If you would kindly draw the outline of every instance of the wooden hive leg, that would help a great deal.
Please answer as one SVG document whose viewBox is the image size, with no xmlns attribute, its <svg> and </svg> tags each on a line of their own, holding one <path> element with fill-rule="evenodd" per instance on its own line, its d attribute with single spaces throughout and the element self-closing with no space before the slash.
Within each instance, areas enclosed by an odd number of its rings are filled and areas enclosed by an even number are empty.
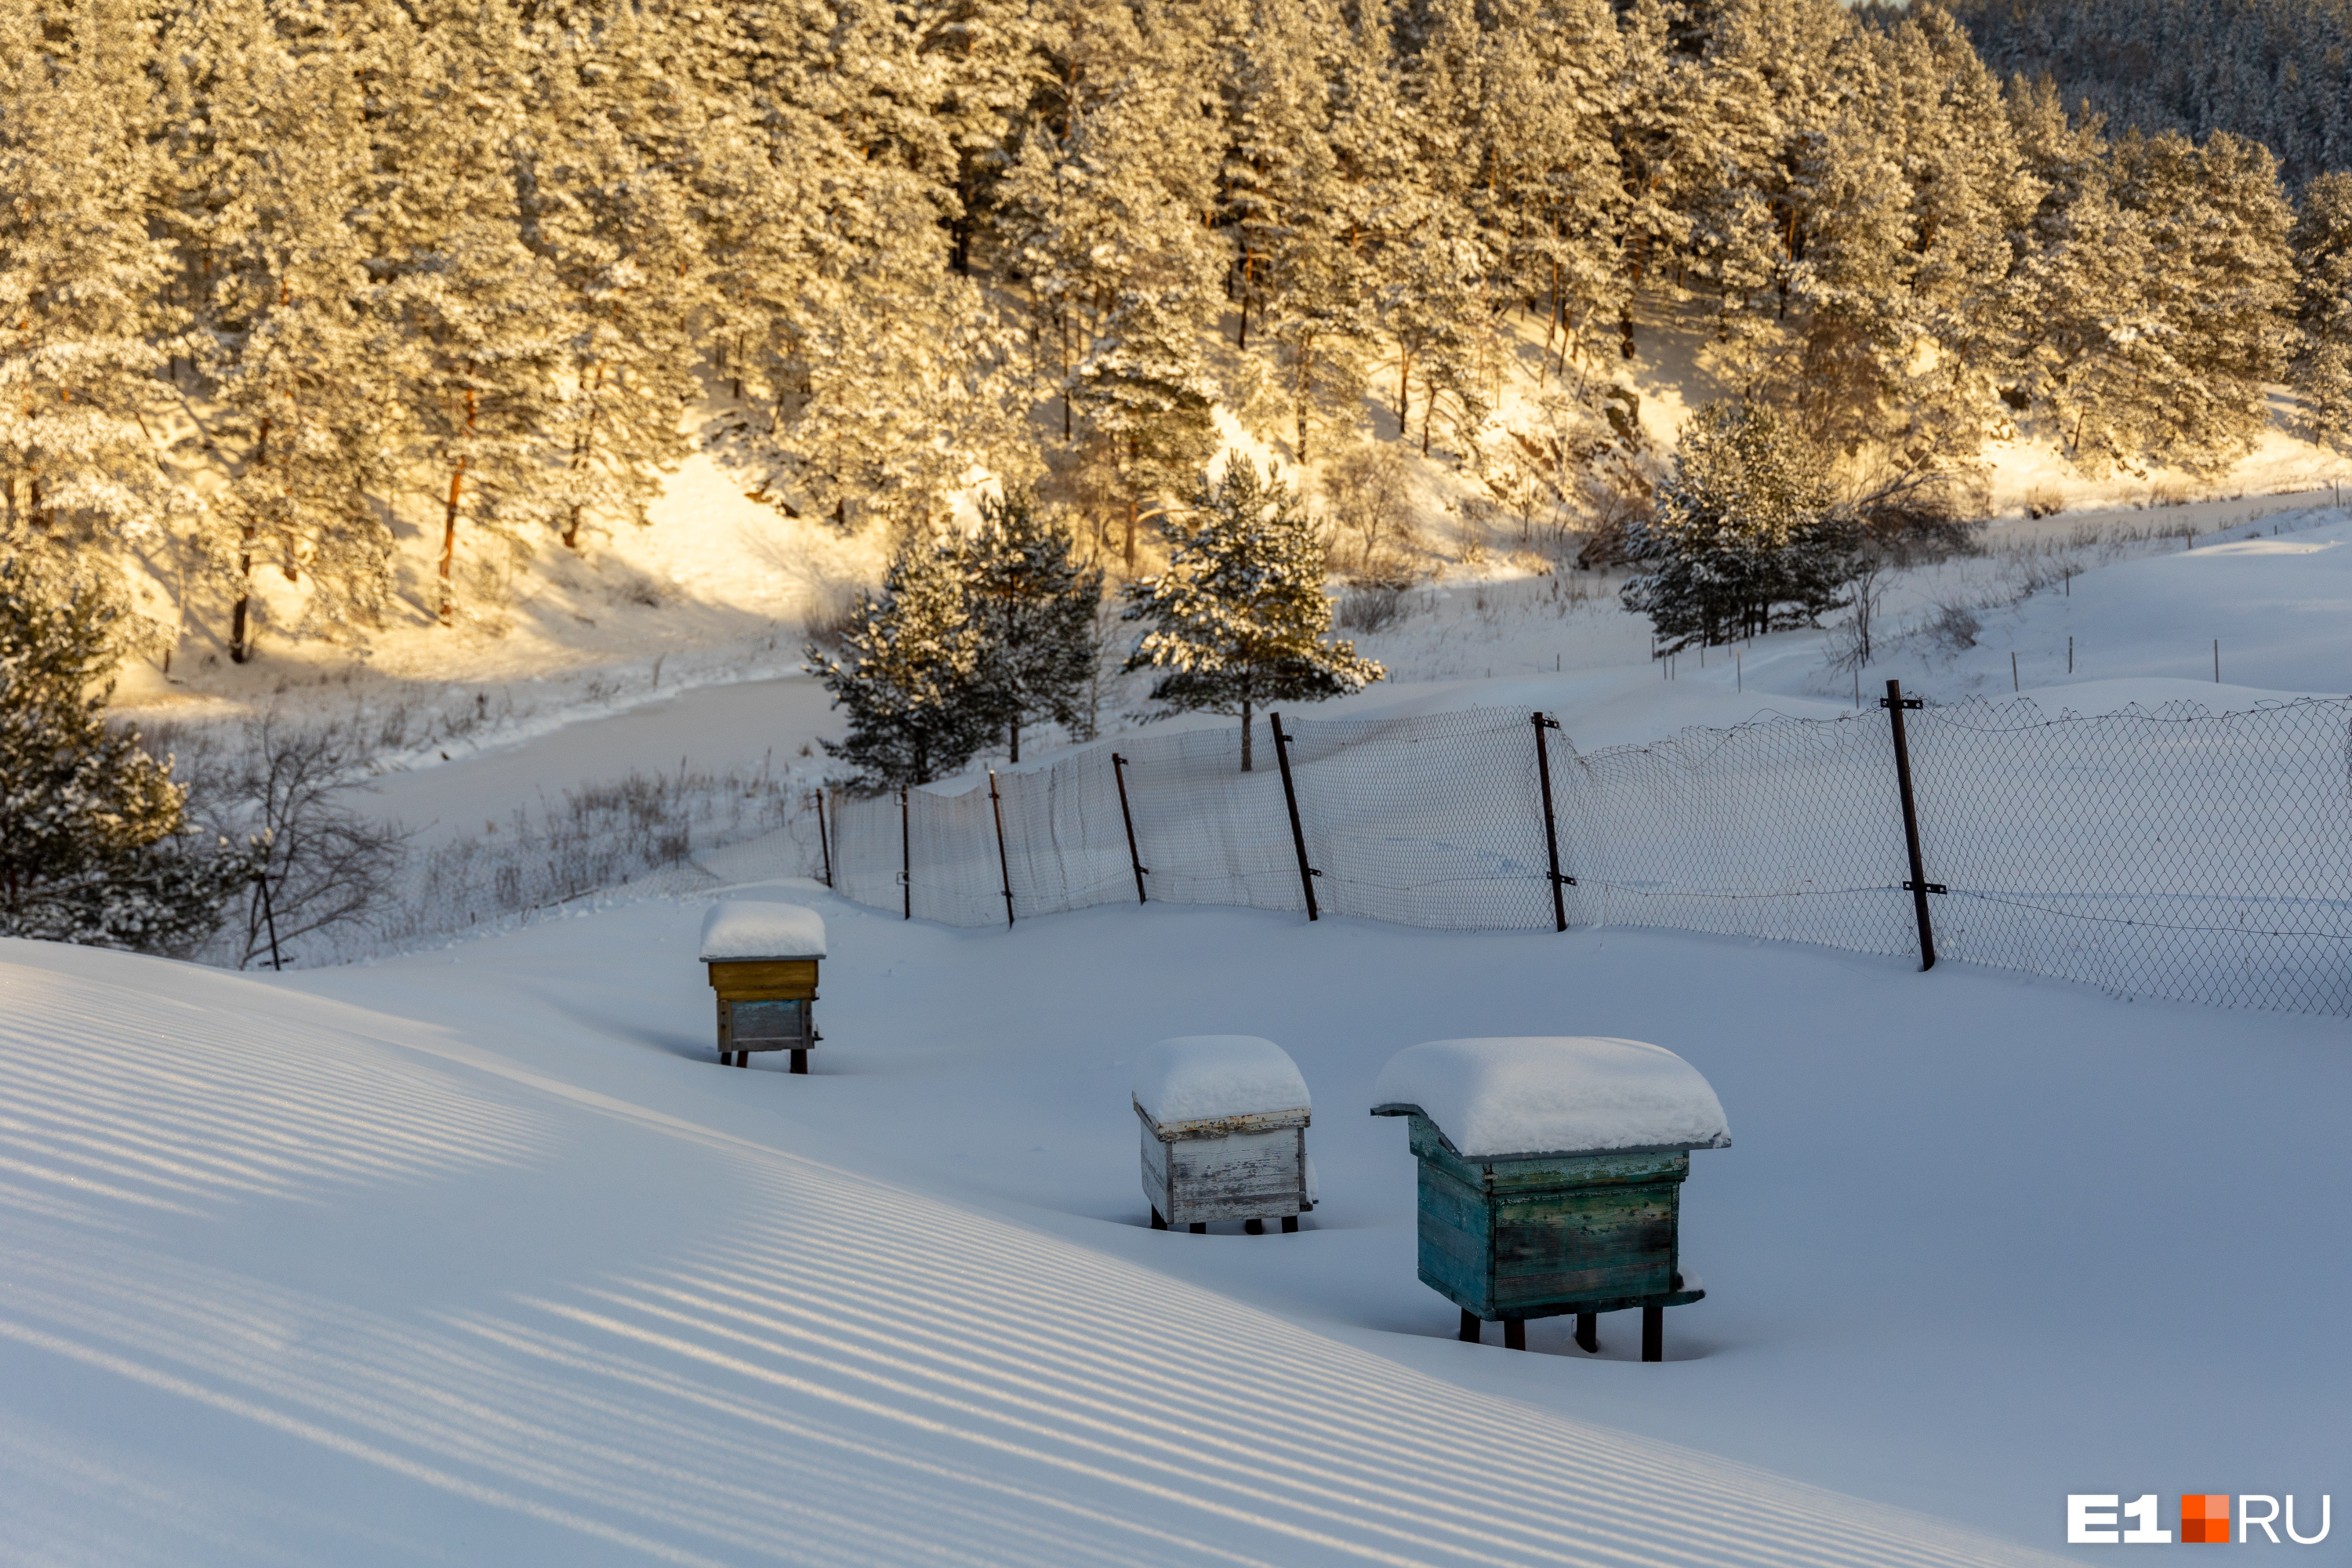
<svg viewBox="0 0 2352 1568">
<path fill-rule="evenodd" d="M 1207 1231 L 1206 1222 L 1192 1222 L 1189 1226 L 1189 1234 L 1199 1235 L 1205 1235 Z"/>
<path fill-rule="evenodd" d="M 748 1069 L 750 1052 L 746 1050 L 740 1050 L 736 1053 L 736 1065 L 740 1068 Z"/>
<path fill-rule="evenodd" d="M 1642 1361 L 1646 1362 L 1663 1362 L 1663 1336 L 1664 1307 L 1657 1305 L 1645 1305 L 1642 1310 Z"/>
<path fill-rule="evenodd" d="M 1169 1228 L 1167 1221 L 1154 1205 L 1150 1212 L 1150 1229 L 1163 1231 Z"/>
<path fill-rule="evenodd" d="M 1475 1343 L 1481 1341 L 1482 1325 L 1481 1319 L 1465 1308 L 1461 1312 L 1457 1337 L 1461 1342 Z"/>
<path fill-rule="evenodd" d="M 790 1073 L 804 1075 L 807 1073 L 807 1053 L 805 1049 L 795 1049 L 791 1051 Z"/>
<path fill-rule="evenodd" d="M 1504 1343 L 1507 1350 L 1526 1351 L 1526 1321 L 1519 1318 L 1506 1318 L 1504 1321 Z"/>
<path fill-rule="evenodd" d="M 734 1053 L 730 1051 L 721 1051 L 720 1056 L 721 1065 L 730 1067 L 734 1065 Z"/>
<path fill-rule="evenodd" d="M 1578 1313 L 1574 1338 L 1577 1344 L 1588 1353 L 1597 1353 L 1599 1347 L 1597 1333 L 1598 1313 Z"/>
<path fill-rule="evenodd" d="M 1299 1219 L 1297 1215 L 1282 1216 L 1281 1228 L 1283 1234 L 1296 1234 L 1299 1227 Z"/>
<path fill-rule="evenodd" d="M 1253 1215 L 1245 1221 L 1244 1227 L 1245 1233 L 1253 1236 L 1264 1234 L 1264 1224 L 1262 1218 Z"/>
</svg>

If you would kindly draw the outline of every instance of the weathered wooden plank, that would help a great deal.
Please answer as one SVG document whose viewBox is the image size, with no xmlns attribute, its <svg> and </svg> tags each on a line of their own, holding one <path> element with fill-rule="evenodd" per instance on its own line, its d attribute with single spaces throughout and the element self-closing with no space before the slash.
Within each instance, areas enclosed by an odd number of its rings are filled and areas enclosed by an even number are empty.
<svg viewBox="0 0 2352 1568">
<path fill-rule="evenodd" d="M 1133 1108 L 1154 1135 L 1164 1142 L 1222 1137 L 1309 1126 L 1310 1115 L 1306 1110 L 1288 1110 L 1229 1117 L 1159 1123 L 1140 1105 L 1130 1100 Z"/>
<path fill-rule="evenodd" d="M 1166 1225 L 1172 1205 L 1169 1191 L 1169 1173 L 1164 1144 L 1146 1130 L 1142 1136 L 1141 1174 L 1143 1190 L 1148 1201 Z"/>
<path fill-rule="evenodd" d="M 726 1000 L 756 1000 L 796 997 L 813 999 L 817 994 L 818 961 L 812 959 L 761 961 L 717 961 L 707 963 L 710 985 Z"/>
<path fill-rule="evenodd" d="M 1141 1130 L 1143 1183 L 1146 1194 L 1170 1225 L 1203 1224 L 1213 1220 L 1294 1217 L 1305 1210 L 1303 1121 L 1294 1118 L 1276 1127 L 1216 1136 L 1191 1136 L 1170 1139 L 1139 1106 L 1135 1107 Z"/>
<path fill-rule="evenodd" d="M 1484 1316 L 1492 1315 L 1494 1295 L 1490 1206 L 1485 1195 L 1435 1165 L 1425 1163 L 1420 1167 L 1417 1273 L 1423 1281 L 1472 1312 Z"/>
<path fill-rule="evenodd" d="M 1423 1117 L 1411 1118 L 1412 1142 L 1419 1160 L 1419 1275 L 1426 1284 L 1481 1318 L 1509 1318 L 1614 1310 L 1664 1300 L 1677 1281 L 1679 1197 L 1689 1163 L 1685 1151 L 1660 1151 L 1546 1156 L 1518 1161 L 1464 1159 Z"/>
</svg>

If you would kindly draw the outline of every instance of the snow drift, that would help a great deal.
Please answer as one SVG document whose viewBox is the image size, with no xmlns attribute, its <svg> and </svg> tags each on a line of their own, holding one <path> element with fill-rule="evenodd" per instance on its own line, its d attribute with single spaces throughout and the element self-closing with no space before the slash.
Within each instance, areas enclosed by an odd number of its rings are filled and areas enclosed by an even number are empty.
<svg viewBox="0 0 2352 1568">
<path fill-rule="evenodd" d="M 36 1563 L 661 1563 L 1488 1564 L 1648 1562 L 1931 1565 L 2030 1560 L 2032 1553 L 1702 1455 L 1477 1394 L 1150 1268 L 763 1144 L 691 1112 L 717 1075 L 670 1063 L 677 1111 L 583 1088 L 410 1019 L 163 962 L 12 942 L 0 946 L 0 1501 L 13 1553 Z M 542 1026 L 522 1011 L 478 1020 L 493 1038 Z"/>
<path fill-rule="evenodd" d="M 1716 1148 L 1730 1146 L 1727 1122 L 1714 1090 L 1698 1072 L 1671 1050 L 1633 1040 L 1591 1037 L 1521 1037 L 1443 1040 L 1415 1045 L 1390 1058 L 1375 1083 L 1373 1114 L 1420 1110 L 1468 1158 L 1646 1148 Z"/>
</svg>

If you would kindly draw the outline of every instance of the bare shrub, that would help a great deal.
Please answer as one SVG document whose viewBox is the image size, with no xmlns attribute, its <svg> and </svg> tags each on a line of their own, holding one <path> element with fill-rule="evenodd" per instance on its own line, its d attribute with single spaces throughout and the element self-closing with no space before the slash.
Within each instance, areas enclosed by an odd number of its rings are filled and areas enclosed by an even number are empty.
<svg viewBox="0 0 2352 1568">
<path fill-rule="evenodd" d="M 1853 670 L 1865 667 L 1874 658 L 1874 633 L 1883 601 L 1891 584 L 1887 564 L 1879 561 L 1864 558 L 1846 584 L 1852 616 L 1833 633 L 1830 644 L 1830 662 L 1832 668 Z"/>
<path fill-rule="evenodd" d="M 1375 633 L 1397 622 L 1403 614 L 1405 585 L 1392 581 L 1364 580 L 1350 584 L 1338 598 L 1334 617 L 1339 628 L 1364 633 Z"/>
<path fill-rule="evenodd" d="M 805 640 L 830 653 L 839 655 L 845 637 L 856 622 L 860 595 L 846 589 L 835 589 L 826 594 L 810 607 L 803 619 L 803 630 Z"/>
<path fill-rule="evenodd" d="M 1948 658 L 1975 646 L 1982 629 L 1981 623 L 1973 607 L 1955 603 L 1938 603 L 1933 609 L 1920 634 L 1932 650 Z"/>
<path fill-rule="evenodd" d="M 2023 500 L 2025 514 L 2028 518 L 2037 520 L 2059 514 L 2066 509 L 2065 497 L 2054 488 L 2039 487 L 2027 492 Z"/>
<path fill-rule="evenodd" d="M 1352 447 L 1327 464 L 1321 480 L 1323 498 L 1335 531 L 1355 546 L 1358 571 L 1366 573 L 1384 552 L 1407 551 L 1414 547 L 1412 515 L 1405 460 L 1393 443 L 1370 442 Z"/>
<path fill-rule="evenodd" d="M 262 874 L 218 937 L 216 958 L 239 969 L 356 931 L 376 929 L 389 906 L 411 836 L 406 828 L 363 816 L 347 805 L 343 794 L 370 754 L 366 736 L 358 719 L 299 724 L 272 710 L 245 722 L 232 746 L 216 731 L 166 736 L 176 751 L 184 748 L 191 812 L 209 831 L 234 841 L 254 840 L 263 852 Z"/>
</svg>

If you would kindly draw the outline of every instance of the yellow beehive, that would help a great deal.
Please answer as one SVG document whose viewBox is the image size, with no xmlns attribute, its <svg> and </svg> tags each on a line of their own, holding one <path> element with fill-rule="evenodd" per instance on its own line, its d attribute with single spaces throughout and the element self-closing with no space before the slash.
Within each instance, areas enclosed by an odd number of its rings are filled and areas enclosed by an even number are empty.
<svg viewBox="0 0 2352 1568">
<path fill-rule="evenodd" d="M 807 1053 L 823 1038 L 813 1023 L 820 962 L 826 952 L 823 918 L 805 907 L 769 901 L 730 900 L 713 905 L 703 923 L 699 952 L 716 997 L 718 1048 L 722 1064 L 747 1067 L 752 1051 L 789 1051 L 791 1072 L 806 1073 Z"/>
</svg>

